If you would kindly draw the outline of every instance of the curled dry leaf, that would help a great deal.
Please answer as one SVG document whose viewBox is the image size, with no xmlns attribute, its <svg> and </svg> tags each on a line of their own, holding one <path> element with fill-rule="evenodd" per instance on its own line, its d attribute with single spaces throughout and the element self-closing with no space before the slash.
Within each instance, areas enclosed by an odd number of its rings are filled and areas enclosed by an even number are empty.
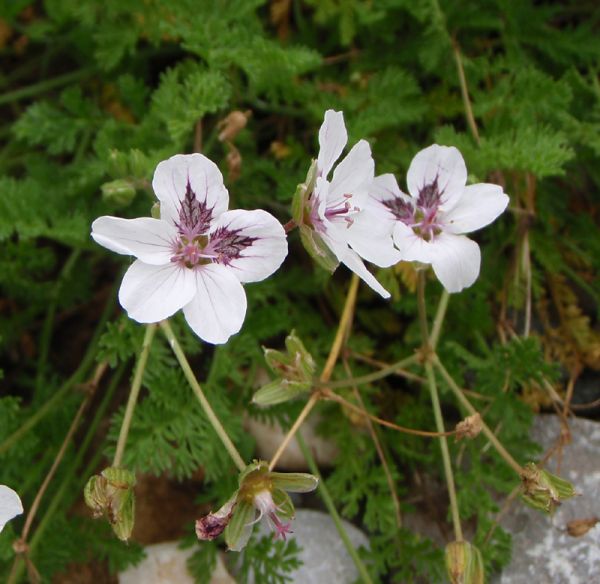
<svg viewBox="0 0 600 584">
<path fill-rule="evenodd" d="M 473 439 L 481 432 L 483 426 L 481 417 L 479 413 L 476 413 L 466 418 L 457 424 L 455 429 L 456 433 L 456 441 L 466 438 Z"/>
<path fill-rule="evenodd" d="M 596 517 L 590 517 L 592 518 L 579 519 L 573 520 L 568 522 L 566 528 L 568 534 L 573 537 L 581 537 L 588 533 L 599 521 L 600 523 L 600 518 Z"/>
</svg>

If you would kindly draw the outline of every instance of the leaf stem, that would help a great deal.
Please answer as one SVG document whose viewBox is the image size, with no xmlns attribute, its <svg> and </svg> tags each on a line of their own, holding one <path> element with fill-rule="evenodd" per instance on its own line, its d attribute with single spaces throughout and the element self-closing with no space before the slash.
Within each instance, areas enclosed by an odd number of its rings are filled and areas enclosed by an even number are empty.
<svg viewBox="0 0 600 584">
<path fill-rule="evenodd" d="M 435 350 L 437 346 L 445 317 L 449 300 L 449 294 L 447 290 L 443 289 L 434 320 L 430 337 L 430 344 L 432 349 Z"/>
<path fill-rule="evenodd" d="M 331 496 L 321 475 L 315 461 L 300 432 L 297 434 L 297 440 L 300 448 L 306 460 L 311 473 L 319 479 L 318 491 L 337 529 L 339 534 L 359 573 L 364 584 L 372 584 L 372 580 L 364 564 L 353 545 L 345 529 Z"/>
<path fill-rule="evenodd" d="M 61 290 L 65 282 L 68 278 L 81 253 L 81 249 L 74 249 L 69 256 L 64 265 L 50 293 L 50 302 L 48 307 L 40 336 L 35 389 L 39 391 L 43 383 L 55 317 L 58 302 Z"/>
<path fill-rule="evenodd" d="M 480 145 L 480 137 L 470 101 L 466 77 L 465 74 L 459 45 L 455 38 L 453 38 L 452 43 L 453 53 L 457 68 L 462 98 L 465 110 L 465 114 L 469 128 L 478 146 Z"/>
<path fill-rule="evenodd" d="M 11 91 L 0 95 L 0 105 L 2 105 L 37 95 L 58 87 L 77 81 L 93 72 L 91 68 L 85 68 L 49 79 L 41 81 L 32 85 Z"/>
<path fill-rule="evenodd" d="M 400 432 L 417 436 L 435 438 L 443 436 L 450 436 L 455 434 L 455 431 L 441 432 L 434 432 L 409 428 L 402 426 L 396 424 L 373 415 L 356 405 L 342 397 L 326 389 L 322 392 L 323 399 L 334 401 L 375 422 L 381 425 Z"/>
<path fill-rule="evenodd" d="M 15 431 L 0 444 L 0 456 L 9 449 L 23 437 L 26 433 L 32 429 L 48 414 L 59 404 L 70 390 L 84 379 L 95 359 L 97 344 L 107 322 L 113 307 L 114 296 L 111 294 L 105 306 L 89 344 L 87 349 L 77 369 L 50 398 Z"/>
<path fill-rule="evenodd" d="M 478 413 L 474 407 L 469 401 L 436 355 L 433 356 L 433 363 L 436 367 L 448 385 L 459 401 L 471 415 Z M 521 476 L 523 469 L 510 454 L 502 444 L 490 428 L 482 421 L 482 430 L 485 435 L 499 454 L 515 472 Z"/>
<path fill-rule="evenodd" d="M 331 389 L 335 389 L 361 385 L 387 377 L 408 366 L 418 363 L 420 359 L 419 354 L 415 354 L 372 373 L 353 378 L 343 379 L 327 383 L 319 382 L 319 385 Z"/>
<path fill-rule="evenodd" d="M 156 324 L 149 324 L 146 328 L 141 350 L 137 362 L 126 408 L 119 435 L 112 466 L 117 467 L 121 466 L 127 439 L 142 383 L 143 376 L 146 366 L 150 349 L 156 330 Z"/>
<path fill-rule="evenodd" d="M 199 401 L 210 423 L 222 442 L 233 461 L 241 472 L 247 466 L 212 408 L 195 376 L 187 359 L 168 321 L 164 319 L 160 325 L 176 357 L 187 380 Z"/>
</svg>

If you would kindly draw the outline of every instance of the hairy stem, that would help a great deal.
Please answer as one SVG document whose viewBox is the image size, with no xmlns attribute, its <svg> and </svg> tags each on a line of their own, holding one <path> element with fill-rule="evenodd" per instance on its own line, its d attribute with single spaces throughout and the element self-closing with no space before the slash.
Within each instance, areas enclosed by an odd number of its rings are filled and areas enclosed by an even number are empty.
<svg viewBox="0 0 600 584">
<path fill-rule="evenodd" d="M 143 376 L 146 366 L 150 349 L 156 330 L 156 325 L 152 324 L 146 326 L 146 329 L 140 353 L 137 362 L 126 408 L 119 435 L 112 466 L 117 467 L 121 466 L 126 443 L 142 383 Z"/>
<path fill-rule="evenodd" d="M 187 359 L 168 321 L 166 320 L 159 323 L 176 357 L 187 380 L 199 401 L 201 406 L 213 428 L 219 437 L 230 456 L 240 471 L 244 470 L 247 466 L 212 408 L 195 376 Z"/>
<path fill-rule="evenodd" d="M 433 356 L 433 362 L 448 385 L 459 401 L 471 415 L 478 413 L 474 406 L 471 404 L 454 380 L 450 375 L 437 356 Z M 498 453 L 517 474 L 522 475 L 523 469 L 510 454 L 502 444 L 490 428 L 482 421 L 482 430 L 484 434 Z"/>
<path fill-rule="evenodd" d="M 298 443 L 311 472 L 315 476 L 319 479 L 318 491 L 331 517 L 346 548 L 358 570 L 361 578 L 364 584 L 372 584 L 372 580 L 364 564 L 353 545 L 345 529 L 331 496 L 321 475 L 314 459 L 301 434 L 302 433 L 298 433 L 297 438 Z"/>
</svg>

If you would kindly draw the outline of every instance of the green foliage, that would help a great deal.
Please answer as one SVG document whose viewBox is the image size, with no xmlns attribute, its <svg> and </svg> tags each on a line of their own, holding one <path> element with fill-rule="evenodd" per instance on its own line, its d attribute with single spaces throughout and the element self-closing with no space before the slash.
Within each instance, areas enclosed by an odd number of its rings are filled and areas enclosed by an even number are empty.
<svg viewBox="0 0 600 584">
<path fill-rule="evenodd" d="M 120 385 L 97 427 L 90 425 L 116 367 L 133 367 L 143 336 L 143 328 L 120 313 L 109 291 L 131 261 L 95 246 L 89 235 L 91 221 L 100 215 L 148 216 L 153 203 L 152 174 L 160 159 L 199 148 L 228 174 L 231 148 L 219 141 L 220 122 L 233 110 L 251 112 L 247 125 L 233 141 L 241 159 L 238 180 L 225 179 L 233 208 L 265 208 L 287 223 L 292 196 L 318 152 L 317 134 L 325 109 L 344 110 L 351 145 L 361 138 L 369 139 L 379 173 L 394 172 L 402 186 L 413 154 L 434 141 L 460 148 L 472 181 L 500 183 L 511 197 L 509 211 L 489 229 L 473 235 L 483 250 L 481 276 L 472 288 L 452 297 L 438 350 L 456 381 L 481 395 L 486 420 L 521 463 L 539 454 L 528 438 L 533 392 L 551 382 L 560 391 L 565 369 L 593 365 L 600 294 L 600 232 L 597 228 L 600 181 L 600 105 L 598 17 L 590 3 L 537 1 L 361 0 L 294 1 L 238 0 L 22 0 L 4 3 L 0 11 L 0 108 L 4 122 L 0 143 L 0 443 L 33 418 L 79 367 L 88 349 L 92 357 L 61 401 L 0 457 L 3 481 L 19 490 L 28 509 L 101 362 L 109 366 L 43 502 L 32 532 L 45 525 L 32 559 L 47 581 L 73 561 L 97 558 L 117 569 L 142 557 L 137 545 L 121 546 L 104 523 L 72 517 L 86 479 L 110 462 L 123 417 L 128 384 Z M 248 310 L 242 331 L 223 347 L 202 346 L 178 317 L 172 322 L 209 399 L 246 461 L 255 456 L 254 442 L 241 428 L 245 416 L 291 424 L 304 404 L 296 400 L 264 411 L 248 405 L 254 392 L 265 381 L 262 345 L 279 349 L 294 328 L 317 363 L 316 375 L 327 358 L 348 289 L 348 271 L 341 265 L 331 278 L 305 255 L 296 232 L 289 233 L 290 255 L 274 278 L 246 286 Z M 157 332 L 125 451 L 125 462 L 131 469 L 185 482 L 203 468 L 202 503 L 216 510 L 234 490 L 237 473 L 185 381 L 161 333 Z M 325 480 L 341 513 L 367 531 L 372 546 L 362 554 L 379 581 L 441 581 L 444 577 L 441 550 L 420 535 L 397 527 L 388 484 L 376 449 L 363 421 L 334 404 L 319 405 L 319 433 L 338 444 L 339 454 Z M 376 271 L 394 298 L 385 304 L 362 286 L 346 355 L 354 377 L 375 370 L 364 358 L 391 363 L 409 355 L 420 343 L 413 273 L 402 267 Z M 451 443 L 461 514 L 472 524 L 489 576 L 510 559 L 510 537 L 499 528 L 487 537 L 497 510 L 496 495 L 512 491 L 516 476 L 480 436 L 469 442 Z M 378 435 L 401 502 L 420 491 L 415 479 L 444 480 L 438 442 L 379 428 Z M 432 431 L 434 424 L 429 397 L 418 381 L 390 376 L 359 388 L 370 413 L 404 426 Z M 284 582 L 297 560 L 297 548 L 264 537 L 247 548 L 241 571 L 265 582 Z M 216 558 L 217 544 L 203 543 L 189 562 L 195 576 L 204 582 Z M 20 517 L 0 534 L 0 578 L 7 575 L 12 561 L 11 541 L 23 523 Z M 449 429 L 465 415 L 440 380 L 445 422 Z M 101 186 L 121 179 L 136 193 L 125 203 L 101 195 Z M 457 63 L 462 67 L 479 140 L 473 137 L 467 119 Z M 522 339 L 528 299 L 528 277 L 531 283 L 531 335 Z M 431 278 L 426 296 L 431 313 L 441 291 Z M 554 351 L 556 344 L 569 348 L 574 341 L 555 336 L 571 329 L 578 351 Z M 60 274 L 73 251 L 81 253 L 68 278 Z M 61 487 L 64 497 L 45 524 L 42 519 Z M 94 333 L 105 304 L 111 318 Z M 437 518 L 446 517 L 446 498 L 439 499 Z M 338 363 L 333 380 L 348 376 Z M 402 503 L 404 515 L 422 506 Z M 354 402 L 353 391 L 343 389 L 339 394 Z M 92 446 L 81 445 L 89 428 Z M 548 362 L 558 352 L 561 364 Z"/>
<path fill-rule="evenodd" d="M 283 584 L 292 581 L 288 574 L 301 565 L 297 557 L 301 550 L 296 541 L 292 539 L 286 542 L 279 540 L 274 540 L 269 534 L 253 540 L 244 550 L 239 577 L 242 583 L 248 582 L 251 576 L 254 582 L 263 582 L 267 584 Z"/>
</svg>

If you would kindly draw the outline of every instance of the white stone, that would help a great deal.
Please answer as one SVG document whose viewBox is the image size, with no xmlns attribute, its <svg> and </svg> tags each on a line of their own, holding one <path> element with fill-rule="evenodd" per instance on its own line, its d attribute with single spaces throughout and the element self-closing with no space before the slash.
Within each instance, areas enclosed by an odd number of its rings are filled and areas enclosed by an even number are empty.
<svg viewBox="0 0 600 584">
<path fill-rule="evenodd" d="M 248 417 L 245 421 L 245 426 L 248 432 L 255 438 L 257 454 L 261 460 L 270 460 L 283 440 L 286 434 L 278 424 L 273 425 Z M 338 449 L 333 441 L 324 439 L 316 434 L 316 428 L 318 421 L 318 417 L 310 417 L 302 426 L 302 435 L 320 467 L 331 467 L 338 453 Z M 308 467 L 295 437 L 289 444 L 277 463 L 277 470 L 296 471 L 308 471 Z"/>
<path fill-rule="evenodd" d="M 295 518 L 292 524 L 292 533 L 288 539 L 295 539 L 301 550 L 299 558 L 303 564 L 289 575 L 290 584 L 353 584 L 359 576 L 358 571 L 343 543 L 333 521 L 328 514 L 318 511 L 302 509 L 297 509 Z M 343 520 L 344 527 L 354 547 L 368 547 L 368 539 L 362 531 L 353 525 Z M 270 533 L 266 524 L 263 520 L 260 529 L 261 535 Z M 250 584 L 255 582 L 250 578 Z"/>
<path fill-rule="evenodd" d="M 600 424 L 584 419 L 569 419 L 572 442 L 563 446 L 562 462 L 559 475 L 573 482 L 576 489 L 581 495 L 564 502 L 551 517 L 529 508 L 519 502 L 515 503 L 502 523 L 505 528 L 513 534 L 513 557 L 511 563 L 496 581 L 502 584 L 584 584 L 600 581 L 600 523 L 581 537 L 571 537 L 566 530 L 567 523 L 574 520 L 600 517 Z M 557 416 L 545 415 L 536 417 L 533 429 L 533 438 L 542 445 L 545 450 L 554 445 L 560 434 L 560 422 Z M 547 469 L 556 473 L 556 454 Z"/>
<path fill-rule="evenodd" d="M 194 584 L 195 580 L 190 574 L 187 569 L 186 563 L 188 559 L 194 552 L 196 548 L 179 549 L 179 542 L 175 541 L 145 546 L 146 557 L 137 565 L 129 568 L 119 575 L 119 584 Z M 220 555 L 217 555 L 217 565 L 212 575 L 211 584 L 235 584 L 235 580 L 227 572 Z"/>
</svg>

